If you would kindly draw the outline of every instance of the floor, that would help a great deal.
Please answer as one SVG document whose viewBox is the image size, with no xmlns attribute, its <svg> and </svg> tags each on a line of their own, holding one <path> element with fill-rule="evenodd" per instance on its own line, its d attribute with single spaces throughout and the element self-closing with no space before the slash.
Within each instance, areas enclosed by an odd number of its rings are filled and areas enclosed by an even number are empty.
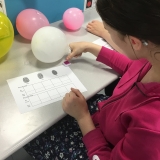
<svg viewBox="0 0 160 160">
<path fill-rule="evenodd" d="M 35 160 L 31 157 L 30 156 L 22 147 L 21 149 L 16 152 L 12 155 L 5 160 Z M 98 92 L 101 94 L 105 94 L 103 89 L 102 91 Z"/>
<path fill-rule="evenodd" d="M 29 156 L 28 153 L 22 148 L 16 152 L 5 160 L 34 160 L 31 156 L 30 158 L 30 154 Z"/>
</svg>

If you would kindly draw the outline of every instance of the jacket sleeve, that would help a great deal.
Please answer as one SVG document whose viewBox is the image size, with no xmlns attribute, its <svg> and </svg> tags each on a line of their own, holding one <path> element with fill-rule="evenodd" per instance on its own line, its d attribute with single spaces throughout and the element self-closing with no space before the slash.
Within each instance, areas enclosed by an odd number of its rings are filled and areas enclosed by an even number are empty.
<svg viewBox="0 0 160 160">
<path fill-rule="evenodd" d="M 107 49 L 109 48 L 102 47 L 100 52 L 96 60 L 105 64 L 110 67 L 114 70 L 119 74 L 122 76 L 127 70 L 129 66 L 130 66 L 133 61 L 129 59 L 129 58 L 124 55 L 117 52 L 113 50 Z"/>
<path fill-rule="evenodd" d="M 109 146 L 109 145 L 100 130 L 101 129 L 96 129 L 90 132 L 83 137 L 83 141 L 88 151 L 88 155 L 90 160 L 156 160 L 160 159 L 160 132 L 138 127 L 132 127 L 134 128 L 129 128 L 123 139 L 122 138 L 112 150 Z"/>
</svg>

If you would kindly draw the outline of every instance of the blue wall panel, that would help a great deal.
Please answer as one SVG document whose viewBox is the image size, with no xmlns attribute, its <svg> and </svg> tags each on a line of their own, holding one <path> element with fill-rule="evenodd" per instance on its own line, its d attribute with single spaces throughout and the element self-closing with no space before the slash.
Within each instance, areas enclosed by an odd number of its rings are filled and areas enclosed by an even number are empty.
<svg viewBox="0 0 160 160">
<path fill-rule="evenodd" d="M 84 2 L 84 0 L 5 0 L 6 7 L 7 13 L 7 15 L 11 21 L 15 29 L 15 33 L 17 33 L 17 31 L 15 25 L 16 18 L 19 13 L 23 10 L 29 8 L 37 9 L 38 10 L 42 12 L 48 19 L 50 23 L 52 23 L 56 21 L 61 20 L 64 12 L 67 9 L 72 7 L 76 7 L 82 10 L 83 10 Z"/>
</svg>

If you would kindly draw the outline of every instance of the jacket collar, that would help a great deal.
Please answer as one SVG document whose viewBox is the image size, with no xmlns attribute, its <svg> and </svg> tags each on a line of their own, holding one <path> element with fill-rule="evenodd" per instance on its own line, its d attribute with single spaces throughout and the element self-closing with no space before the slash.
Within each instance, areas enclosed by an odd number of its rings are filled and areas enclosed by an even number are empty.
<svg viewBox="0 0 160 160">
<path fill-rule="evenodd" d="M 137 82 L 136 84 L 139 89 L 140 89 L 142 93 L 149 97 L 151 97 L 155 96 L 160 97 L 160 83 L 154 82 L 149 83 L 145 83 Z"/>
<path fill-rule="evenodd" d="M 120 81 L 118 85 L 118 87 L 121 87 L 125 84 L 132 79 L 134 79 L 134 82 L 137 82 L 139 78 L 142 78 L 140 77 L 139 76 L 139 72 L 140 72 L 145 68 L 143 67 L 148 67 L 150 68 L 151 66 L 149 62 L 145 59 L 141 59 L 139 60 L 135 60 L 137 61 L 136 64 L 136 68 L 135 70 L 135 65 L 131 65 L 130 67 L 132 68 L 123 76 L 123 80 L 125 78 L 128 80 L 124 81 Z M 133 62 L 134 64 L 134 61 Z"/>
</svg>

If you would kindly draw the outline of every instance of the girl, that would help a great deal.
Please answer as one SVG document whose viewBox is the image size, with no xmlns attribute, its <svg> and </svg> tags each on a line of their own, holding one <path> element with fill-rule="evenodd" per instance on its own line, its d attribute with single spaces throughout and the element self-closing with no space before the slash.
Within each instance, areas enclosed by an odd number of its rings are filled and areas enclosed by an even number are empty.
<svg viewBox="0 0 160 160">
<path fill-rule="evenodd" d="M 67 59 L 70 60 L 74 57 L 80 56 L 84 52 L 90 52 L 96 56 L 97 56 L 97 60 L 111 67 L 122 76 L 111 97 L 107 99 L 107 97 L 97 97 L 102 101 L 98 103 L 98 111 L 91 116 L 88 110 L 88 107 L 84 97 L 78 90 L 72 88 L 70 93 L 65 95 L 62 105 L 65 112 L 76 119 L 77 122 L 83 135 L 83 141 L 86 147 L 89 160 L 90 159 L 99 160 L 159 160 L 160 158 L 160 0 L 97 0 L 97 10 L 103 20 L 104 26 L 108 31 L 114 43 L 118 46 L 123 49 L 125 56 L 115 51 L 87 42 L 80 42 L 70 44 L 72 52 L 68 55 Z M 81 147 L 78 147 L 80 142 L 80 134 L 75 122 L 69 122 L 72 118 L 68 116 L 68 121 L 61 123 L 61 128 L 65 128 L 67 132 L 71 131 L 76 132 L 79 136 L 72 140 L 74 144 L 79 143 L 72 148 L 72 154 L 70 154 L 68 146 L 63 140 L 60 145 L 56 144 L 63 156 L 59 157 L 59 152 L 57 152 L 54 146 L 47 150 L 48 156 L 50 153 L 50 159 L 64 159 L 87 159 L 85 153 L 85 149 L 80 150 Z M 28 149 L 31 154 L 35 156 L 34 149 L 39 153 L 46 153 L 41 149 L 42 145 L 37 145 L 35 140 L 29 144 L 32 148 Z M 91 100 L 88 102 L 89 108 L 94 108 L 97 104 Z M 41 142 L 45 136 L 43 133 L 37 140 Z M 49 129 L 52 136 L 55 125 Z M 68 138 L 68 134 L 63 134 Z M 77 155 L 75 158 L 73 152 Z M 41 155 L 41 159 L 45 158 Z"/>
</svg>

